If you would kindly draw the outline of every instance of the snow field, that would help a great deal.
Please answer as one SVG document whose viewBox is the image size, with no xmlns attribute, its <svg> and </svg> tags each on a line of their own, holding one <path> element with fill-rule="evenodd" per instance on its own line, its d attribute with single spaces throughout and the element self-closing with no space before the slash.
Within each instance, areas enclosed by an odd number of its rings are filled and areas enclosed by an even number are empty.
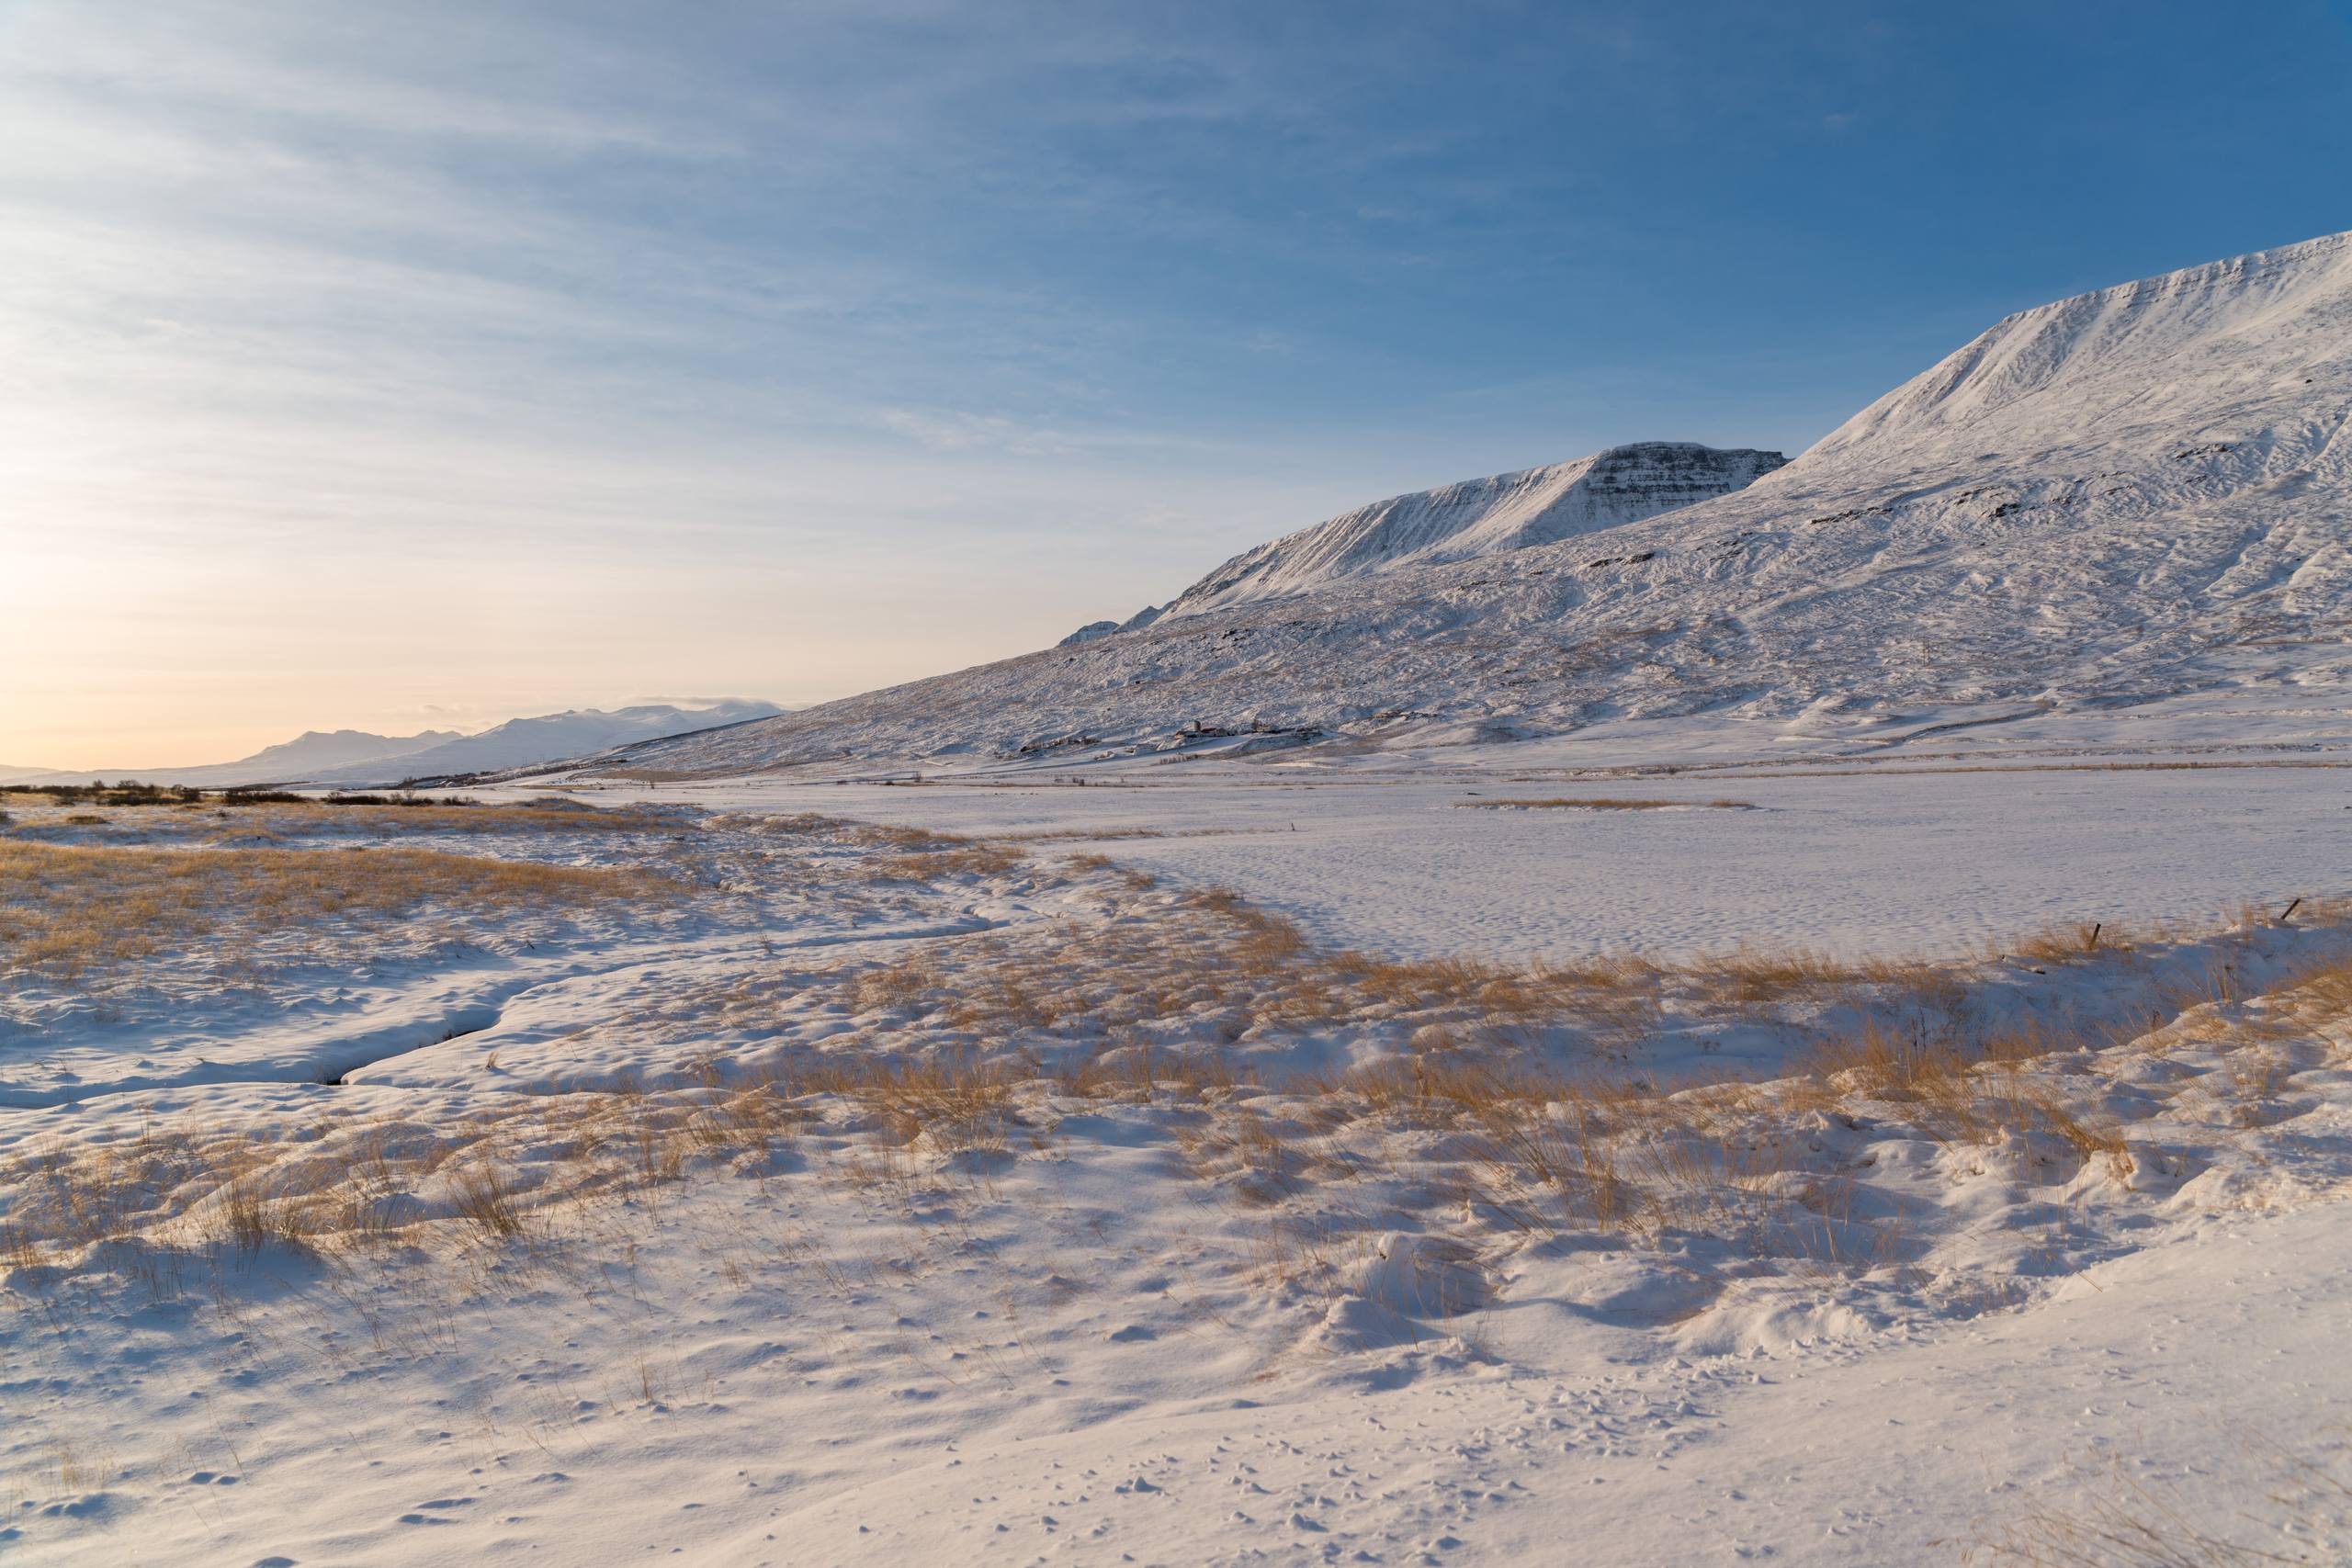
<svg viewBox="0 0 2352 1568">
<path fill-rule="evenodd" d="M 2260 1484 L 2151 1391 L 2240 1413 L 2301 1455 L 2333 1385 L 2319 1362 L 2267 1407 L 2225 1369 L 2293 1352 L 2346 1298 L 2335 1199 L 2352 1165 L 2352 944 L 2340 904 L 2214 923 L 2058 927 L 1937 964 L 1767 946 L 1554 963 L 1351 952 L 1252 897 L 1133 863 L 1126 849 L 1220 841 L 962 834 L 811 814 L 662 807 L 660 832 L 576 822 L 469 836 L 474 850 L 554 865 L 650 863 L 693 891 L 439 951 L 285 953 L 241 992 L 147 956 L 56 987 L 32 1022 L 84 1055 L 71 1081 L 14 1048 L 1 1135 L 8 1348 L 6 1540 L 36 1561 L 599 1561 L 674 1547 L 708 1561 L 1536 1561 L 1573 1530 L 1625 1561 L 1686 1562 L 1743 1550 L 1827 1562 L 1938 1560 L 2036 1517 L 2012 1489 L 2062 1480 L 2068 1507 L 2109 1483 L 2078 1467 L 2085 1440 L 2203 1506 Z M 321 1022 L 496 993 L 459 1035 L 392 1040 L 328 1086 L 302 1071 Z M 312 817 L 276 846 L 294 855 L 433 841 L 445 827 Z M 2237 1314 L 2245 1342 L 2227 1356 L 2167 1351 L 2166 1314 Z M 2272 1235 L 2308 1251 L 2290 1279 L 2211 1296 Z M 137 823 L 39 829 L 85 849 L 155 831 Z M 2335 1526 L 2305 1510 L 2259 1521 L 2271 1543 Z M 118 1038 L 137 1041 L 157 1066 L 107 1075 Z M 323 981 L 339 961 L 370 992 L 354 1008 Z M 165 1040 L 214 1041 L 204 1062 L 154 1055 Z M 1442 807 L 1432 821 L 1543 818 Z M 1749 822 L 1765 812 L 1610 814 Z"/>
<path fill-rule="evenodd" d="M 1299 920 L 1319 942 L 1406 958 L 1466 954 L 1565 962 L 1630 951 L 1666 956 L 1742 945 L 1803 945 L 1851 956 L 1955 958 L 2048 925 L 2096 920 L 2219 922 L 2242 902 L 2345 892 L 2340 868 L 2352 863 L 2352 771 L 2326 767 L 1906 773 L 1586 779 L 1512 765 L 1517 748 L 1496 748 L 1438 776 L 1329 777 L 1285 769 L 1183 770 L 1185 778 L 1105 779 L 1080 787 L 1041 779 L 922 786 L 796 786 L 755 779 L 662 788 L 656 797 L 768 812 L 809 809 L 1107 855 L 1191 886 L 1226 886 Z M 1636 796 L 1692 805 L 1729 797 L 1757 809 L 1609 812 L 1474 809 L 1486 801 L 1566 796 Z M 641 800 L 641 790 L 581 790 L 584 800 Z"/>
</svg>

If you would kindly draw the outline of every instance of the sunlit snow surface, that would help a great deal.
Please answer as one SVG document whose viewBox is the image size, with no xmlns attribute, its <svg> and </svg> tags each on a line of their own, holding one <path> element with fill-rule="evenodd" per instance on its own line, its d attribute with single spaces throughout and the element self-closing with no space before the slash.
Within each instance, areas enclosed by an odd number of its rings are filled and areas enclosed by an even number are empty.
<svg viewBox="0 0 2352 1568">
<path fill-rule="evenodd" d="M 1124 788 L 1025 784 L 788 790 L 722 785 L 678 793 L 716 802 L 801 801 L 854 817 L 938 826 L 971 833 L 1054 833 L 1057 847 L 1093 850 L 1197 884 L 1230 886 L 1297 917 L 1324 940 L 1408 957 L 1479 953 L 1562 959 L 1629 950 L 1660 954 L 1779 941 L 1867 953 L 1952 955 L 2059 920 L 2154 917 L 2211 919 L 2248 898 L 2287 900 L 2352 863 L 2352 753 L 2330 753 L 2338 766 L 1853 774 L 1826 777 L 1713 776 L 1696 781 L 1515 782 L 1510 773 L 1442 782 L 1205 778 Z M 1493 807 L 1490 801 L 1628 795 L 1689 804 L 1689 809 L 1636 812 Z M 1725 797 L 1753 809 L 1708 809 L 1698 804 Z"/>
<path fill-rule="evenodd" d="M 1571 1534 L 1602 1562 L 1673 1563 L 1750 1553 L 1844 1564 L 1956 1561 L 1957 1541 L 2033 1504 L 2112 1495 L 2111 1462 L 2202 1517 L 2278 1489 L 2280 1461 L 2247 1433 L 2336 1463 L 2317 1425 L 2351 1390 L 2324 1343 L 2352 1304 L 2340 1193 L 2352 1168 L 2352 1099 L 2342 1027 L 2284 1045 L 2259 1125 L 2199 1109 L 2247 1068 L 2192 1038 L 2148 1056 L 2180 1107 L 2143 1130 L 2132 1182 L 2042 1148 L 1947 1149 L 1894 1128 L 1814 1122 L 1810 1146 L 1855 1182 L 1820 1223 L 1883 1260 L 1749 1263 L 1728 1244 L 1535 1237 L 1448 1208 L 1446 1137 L 1403 1134 L 1355 1176 L 1316 1175 L 1270 1210 L 1185 1149 L 1189 1111 L 1041 1100 L 1002 1154 L 878 1153 L 856 1117 L 829 1113 L 764 1156 L 701 1156 L 666 1183 L 570 1207 L 523 1241 L 231 1257 L 111 1243 L 70 1277 L 19 1265 L 6 1281 L 10 1545 L 31 1562 L 605 1562 L 650 1552 L 712 1562 L 1424 1561 L 1541 1563 Z M 2049 919 L 2218 918 L 2233 900 L 2344 892 L 2346 775 L 2329 766 L 1568 781 L 1535 770 L 1302 782 L 1258 768 L 1202 766 L 1166 784 L 583 788 L 603 807 L 675 801 L 685 840 L 583 839 L 564 858 L 662 862 L 714 887 L 685 906 L 314 970 L 275 999 L 174 977 L 8 1045 L 0 1154 L 35 1161 L 190 1126 L 324 1141 L 331 1160 L 356 1158 L 339 1116 L 427 1146 L 488 1119 L 526 1176 L 548 1157 L 539 1107 L 565 1090 L 691 1085 L 707 1066 L 922 1039 L 839 1007 L 838 972 L 954 943 L 1080 942 L 1218 883 L 1300 916 L 1319 939 L 1412 953 L 1683 952 L 1747 941 L 1963 955 Z M 1017 843 L 1021 868 L 922 886 L 868 880 L 830 839 L 761 829 L 813 812 Z M 2226 952 L 2254 987 L 2341 948 L 2288 927 L 2161 960 L 2163 975 L 2193 982 Z M 2100 977 L 1996 961 L 1987 973 L 2033 1016 L 2120 1019 Z M 1765 1077 L 1798 1034 L 1710 1050 L 1687 1032 L 1601 1066 Z M 1400 1047 L 1397 1030 L 1374 1021 L 1261 1051 L 1268 1068 Z M 1462 1303 L 1429 1301 L 1419 1229 L 1471 1237 Z M 1653 812 L 1488 805 L 1581 793 L 1684 802 Z M 387 1055 L 331 1088 L 312 1077 L 379 1022 Z M 1283 1252 L 1293 1214 L 1327 1227 L 1311 1266 Z M 761 879 L 752 853 L 780 842 L 802 859 Z M 401 1201 L 441 1213 L 430 1181 Z"/>
</svg>

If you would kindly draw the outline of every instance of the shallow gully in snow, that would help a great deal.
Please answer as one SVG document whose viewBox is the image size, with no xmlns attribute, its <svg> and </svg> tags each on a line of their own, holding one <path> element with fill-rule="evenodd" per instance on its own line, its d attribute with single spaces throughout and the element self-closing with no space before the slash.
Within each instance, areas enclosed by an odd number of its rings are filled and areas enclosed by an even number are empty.
<svg viewBox="0 0 2352 1568">
<path fill-rule="evenodd" d="M 895 944 L 1013 929 L 1043 922 L 974 915 L 959 919 L 889 931 L 827 932 L 782 940 L 769 933 L 721 944 L 694 942 L 656 944 L 629 951 L 624 963 L 554 964 L 523 976 L 511 976 L 470 997 L 424 1014 L 305 1043 L 276 1061 L 254 1063 L 248 1071 L 121 1079 L 79 1091 L 72 1084 L 46 1090 L 0 1085 L 0 1111 L 62 1109 L 137 1092 L 243 1085 L 305 1084 L 341 1088 L 350 1075 L 404 1055 L 497 1027 L 513 999 L 544 986 L 594 977 L 670 959 L 713 956 L 756 946 L 774 953 L 874 944 Z"/>
</svg>

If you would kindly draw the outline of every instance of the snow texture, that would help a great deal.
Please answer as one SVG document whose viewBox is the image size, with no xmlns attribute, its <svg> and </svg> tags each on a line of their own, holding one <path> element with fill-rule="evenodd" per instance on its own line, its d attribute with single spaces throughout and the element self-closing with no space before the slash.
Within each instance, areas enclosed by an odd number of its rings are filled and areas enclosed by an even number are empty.
<svg viewBox="0 0 2352 1568">
<path fill-rule="evenodd" d="M 452 931 L 417 953 L 255 951 L 230 987 L 197 948 L 99 998 L 21 997 L 45 1041 L 10 1053 L 0 1218 L 38 1224 L 75 1159 L 158 1173 L 120 1201 L 173 1208 L 209 1182 L 175 1138 L 243 1138 L 287 1151 L 273 1175 L 382 1168 L 385 1223 L 422 1227 L 373 1251 L 107 1240 L 73 1263 L 13 1254 L 0 1276 L 7 1551 L 31 1562 L 607 1562 L 652 1552 L 700 1562 L 1553 1562 L 1570 1539 L 1589 1561 L 1637 1564 L 1762 1559 L 1851 1565 L 1951 1562 L 1977 1531 L 2049 1507 L 2082 1517 L 2127 1483 L 2192 1520 L 2240 1535 L 2345 1450 L 2325 1427 L 2352 1390 L 2335 1339 L 2352 1303 L 2352 1090 L 2341 1017 L 2217 998 L 2151 1025 L 2147 1002 L 2221 973 L 2254 991 L 2346 955 L 2344 932 L 2259 919 L 2222 935 L 2044 968 L 1988 957 L 1964 969 L 1961 1012 L 2115 1034 L 2034 1069 L 2127 1118 L 2128 1163 L 2036 1134 L 1982 1144 L 1925 1136 L 1896 1103 L 1863 1115 L 1797 1112 L 1747 1154 L 1753 1222 L 1725 1235 L 1694 1224 L 1639 1245 L 1601 1226 L 1529 1224 L 1455 1195 L 1482 1156 L 1459 1130 L 1403 1126 L 1352 1160 L 1300 1127 L 1313 1161 L 1270 1190 L 1189 1144 L 1216 1103 L 1083 1095 L 1040 1076 L 1002 1148 L 892 1142 L 870 1117 L 820 1097 L 786 1138 L 554 1207 L 519 1241 L 450 1246 L 460 1193 L 434 1155 L 477 1147 L 484 1126 L 524 1193 L 586 1168 L 565 1117 L 581 1093 L 693 1107 L 762 1062 L 930 1048 L 903 1008 L 845 1006 L 842 978 L 911 956 L 985 965 L 1167 919 L 1185 897 L 1044 845 L 1018 866 L 925 881 L 876 875 L 854 833 L 797 814 L 848 795 L 775 785 L 770 810 L 664 807 L 666 829 L 471 847 L 668 869 L 706 892 L 652 915 Z M 1760 1081 L 1814 1033 L 1801 1023 L 1743 1042 L 1702 1016 L 1668 1025 L 1626 1067 Z M 1410 1046 L 1409 1016 L 1331 1031 L 1245 1031 L 1233 1048 L 1269 1069 L 1373 1062 Z M 1051 1024 L 960 1046 L 1057 1072 L 1101 1043 Z M 2352 1528 L 2321 1500 L 2256 1543 L 2339 1561 Z M 1690 834 L 1657 873 L 1702 898 L 1718 853 L 1697 814 L 1646 813 Z M 1792 787 L 1886 790 L 1929 821 L 1951 816 L 1943 780 L 1900 775 Z M 906 810 L 1025 811 L 1008 791 L 898 790 Z M 2142 831 L 2087 791 L 2042 807 L 2085 833 Z M 19 828 L 63 843 L 120 836 L 53 809 Z M 1247 1115 L 1313 1117 L 1315 1100 L 1250 1089 Z M 1742 894 L 1749 930 L 1786 931 L 1767 880 Z M 2268 829 L 2252 818 L 2178 831 L 2247 844 Z M 2328 795 L 2334 774 L 2301 769 L 2277 787 Z M 1255 810 L 1236 784 L 1215 813 L 1247 824 Z M 1940 887 L 1964 893 L 1976 868 L 1951 855 Z M 1168 1050 L 1214 1021 L 1164 1018 Z M 1358 829 L 1324 811 L 1307 821 L 1341 845 Z M 1784 869 L 1830 874 L 1804 842 Z"/>
</svg>

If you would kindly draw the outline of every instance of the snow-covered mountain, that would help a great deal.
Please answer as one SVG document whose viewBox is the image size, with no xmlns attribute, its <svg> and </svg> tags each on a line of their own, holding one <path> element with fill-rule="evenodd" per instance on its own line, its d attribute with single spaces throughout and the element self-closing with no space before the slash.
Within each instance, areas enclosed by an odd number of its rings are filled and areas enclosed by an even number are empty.
<svg viewBox="0 0 2352 1568">
<path fill-rule="evenodd" d="M 383 763 L 464 738 L 458 730 L 429 730 L 404 737 L 388 737 L 347 728 L 327 732 L 309 731 L 293 740 L 274 745 L 236 762 L 175 771 L 172 782 L 197 784 L 227 784 L 303 778 L 337 768 Z"/>
<path fill-rule="evenodd" d="M 1164 613 L 1184 615 L 1306 591 L 1358 577 L 1459 560 L 1550 543 L 1688 506 L 1741 489 L 1788 462 L 1781 453 L 1747 449 L 1719 450 L 1693 444 L 1658 442 L 1619 446 L 1568 462 L 1477 479 L 1375 502 L 1238 555 L 1188 588 Z"/>
<path fill-rule="evenodd" d="M 1787 462 L 1781 453 L 1747 449 L 1719 450 L 1694 444 L 1653 442 L 1615 446 L 1572 461 L 1457 483 L 1374 502 L 1243 552 L 1219 566 L 1164 606 L 1148 607 L 1125 623 L 1104 620 L 1083 626 L 1056 646 L 1069 647 L 1152 624 L 1164 615 L 1182 615 L 1299 592 L 1353 578 L 1525 548 L 1678 509 L 1742 488 Z"/>
<path fill-rule="evenodd" d="M 633 765 L 709 773 L 871 761 L 1070 760 L 1202 749 L 1220 731 L 1256 735 L 1248 744 L 1499 739 L 1560 733 L 1608 721 L 1761 722 L 1770 733 L 1850 740 L 2053 711 L 2086 715 L 2193 692 L 2257 691 L 2341 713 L 2352 662 L 2352 234 L 2334 235 L 2101 290 L 2016 314 L 1865 409 L 1795 460 L 1732 494 L 1494 557 L 1389 566 L 1272 597 L 1204 604 L 1128 631 L 850 699 L 720 733 L 632 749 Z"/>
</svg>

